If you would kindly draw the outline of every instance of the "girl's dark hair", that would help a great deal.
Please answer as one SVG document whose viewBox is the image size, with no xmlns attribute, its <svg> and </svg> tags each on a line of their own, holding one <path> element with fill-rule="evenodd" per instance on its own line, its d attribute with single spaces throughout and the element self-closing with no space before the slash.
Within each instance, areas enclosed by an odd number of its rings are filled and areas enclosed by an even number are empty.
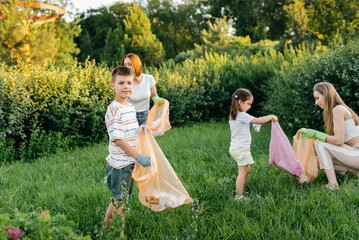
<svg viewBox="0 0 359 240">
<path fill-rule="evenodd" d="M 232 100 L 230 113 L 229 117 L 231 120 L 235 120 L 237 116 L 237 114 L 239 110 L 239 105 L 238 101 L 241 100 L 244 102 L 245 101 L 251 98 L 253 98 L 253 96 L 249 90 L 243 88 L 239 88 L 232 96 Z"/>
</svg>

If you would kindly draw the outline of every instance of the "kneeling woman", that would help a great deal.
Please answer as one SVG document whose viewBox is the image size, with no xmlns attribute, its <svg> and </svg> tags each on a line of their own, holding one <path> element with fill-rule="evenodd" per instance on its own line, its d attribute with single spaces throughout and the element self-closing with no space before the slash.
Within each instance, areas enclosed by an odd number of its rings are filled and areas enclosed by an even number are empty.
<svg viewBox="0 0 359 240">
<path fill-rule="evenodd" d="M 335 173 L 344 174 L 347 172 L 355 174 L 359 177 L 359 119 L 357 114 L 344 103 L 335 89 L 330 83 L 324 82 L 320 82 L 314 86 L 314 92 L 315 104 L 324 110 L 324 121 L 326 128 L 326 133 L 323 133 L 316 130 L 308 129 L 300 130 L 306 135 L 311 138 L 314 137 L 318 140 L 315 141 L 315 149 L 318 156 L 320 168 L 324 170 L 328 179 L 328 184 L 325 186 L 331 190 L 338 190 L 339 187 Z"/>
</svg>

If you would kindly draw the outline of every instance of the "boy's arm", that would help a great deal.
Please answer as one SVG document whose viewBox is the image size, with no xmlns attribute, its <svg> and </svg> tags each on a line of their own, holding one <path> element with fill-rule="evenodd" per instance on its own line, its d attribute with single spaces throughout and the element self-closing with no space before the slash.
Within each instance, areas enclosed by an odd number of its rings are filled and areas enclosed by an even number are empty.
<svg viewBox="0 0 359 240">
<path fill-rule="evenodd" d="M 268 122 L 272 120 L 276 122 L 277 120 L 278 122 L 278 118 L 274 115 L 269 115 L 265 116 L 257 118 L 252 119 L 251 123 L 256 124 L 263 124 Z"/>
<path fill-rule="evenodd" d="M 122 139 L 117 139 L 113 141 L 115 142 L 114 143 L 119 147 L 125 152 L 130 155 L 134 158 L 137 159 L 139 154 L 136 150 L 129 145 L 126 140 Z"/>
<path fill-rule="evenodd" d="M 133 148 L 128 144 L 126 140 L 122 139 L 117 139 L 113 142 L 125 152 L 130 155 L 140 164 L 144 167 L 147 167 L 151 165 L 150 158 L 150 157 L 140 154 Z"/>
</svg>

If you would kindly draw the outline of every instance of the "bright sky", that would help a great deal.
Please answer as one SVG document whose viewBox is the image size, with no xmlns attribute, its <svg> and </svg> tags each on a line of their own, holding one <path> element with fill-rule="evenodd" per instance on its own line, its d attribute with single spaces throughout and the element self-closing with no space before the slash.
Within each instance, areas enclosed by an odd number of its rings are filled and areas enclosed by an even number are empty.
<svg viewBox="0 0 359 240">
<path fill-rule="evenodd" d="M 102 6 L 109 6 L 115 3 L 116 2 L 132 2 L 129 0 L 72 0 L 72 2 L 74 6 L 75 9 L 71 9 L 72 12 L 76 14 L 77 13 L 84 12 L 89 9 L 94 9 L 98 8 Z M 74 19 L 70 19 L 70 17 L 65 15 L 65 19 L 68 21 L 72 21 Z"/>
<path fill-rule="evenodd" d="M 119 0 L 74 0 L 72 1 L 75 7 L 79 9 L 79 12 L 83 12 L 91 8 L 97 8 L 101 6 L 107 6 L 111 5 Z"/>
</svg>

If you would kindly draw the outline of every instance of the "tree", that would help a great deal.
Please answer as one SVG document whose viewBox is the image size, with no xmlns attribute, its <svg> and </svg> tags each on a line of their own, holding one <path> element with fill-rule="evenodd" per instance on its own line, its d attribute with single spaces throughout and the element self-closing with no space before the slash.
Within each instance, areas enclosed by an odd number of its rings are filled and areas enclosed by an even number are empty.
<svg viewBox="0 0 359 240">
<path fill-rule="evenodd" d="M 306 40 L 308 40 L 312 39 L 312 36 L 309 31 L 308 26 L 309 18 L 307 12 L 305 8 L 305 3 L 301 0 L 295 0 L 290 4 L 284 7 L 287 13 L 288 18 L 287 25 L 287 29 L 284 35 L 285 39 L 289 39 L 291 40 L 291 44 L 296 45 L 300 44 Z"/>
<path fill-rule="evenodd" d="M 217 19 L 215 20 L 215 24 L 213 24 L 209 21 L 208 20 L 209 27 L 208 31 L 204 29 L 202 32 L 202 37 L 203 45 L 209 50 L 213 50 L 217 52 L 224 52 L 229 49 L 229 48 L 231 41 L 231 36 L 229 35 L 229 31 L 232 26 L 232 22 L 230 19 L 228 22 L 226 17 L 222 18 L 224 19 Z"/>
<path fill-rule="evenodd" d="M 133 8 L 131 9 L 130 14 L 125 17 L 124 23 L 125 27 L 124 42 L 126 53 L 133 52 L 139 55 L 144 65 L 154 64 L 158 64 L 162 61 L 165 54 L 162 44 L 152 32 L 151 29 L 151 24 L 149 19 L 144 11 L 136 4 L 132 4 Z"/>
<path fill-rule="evenodd" d="M 1 18 L 0 25 L 0 43 L 4 53 L 3 59 L 7 61 L 8 64 L 15 64 L 19 61 L 24 61 L 30 63 L 40 63 L 54 58 L 56 51 L 56 46 L 59 40 L 55 38 L 54 24 L 53 22 L 46 24 L 39 25 L 29 20 L 31 12 L 30 8 L 26 7 L 20 10 L 17 6 L 16 1 L 12 0 L 0 5 Z"/>
<path fill-rule="evenodd" d="M 194 48 L 194 45 L 200 43 L 201 30 L 206 27 L 202 17 L 204 13 L 199 0 L 194 0 L 186 1 L 180 4 L 176 4 L 171 0 L 149 0 L 145 10 L 152 22 L 152 31 L 162 43 L 166 53 L 166 58 L 173 58 L 178 54 Z"/>
<path fill-rule="evenodd" d="M 105 46 L 101 55 L 101 62 L 103 62 L 110 66 L 119 64 L 125 54 L 125 49 L 124 45 L 123 40 L 124 33 L 120 24 L 118 24 L 116 29 L 112 30 L 113 29 L 109 29 L 105 42 Z"/>
<path fill-rule="evenodd" d="M 15 64 L 20 61 L 24 61 L 28 63 L 33 63 L 40 64 L 49 60 L 56 60 L 57 62 L 66 61 L 72 58 L 72 54 L 76 53 L 78 50 L 73 42 L 73 38 L 81 31 L 75 24 L 67 24 L 64 20 L 47 22 L 37 22 L 32 20 L 31 16 L 36 14 L 38 10 L 34 11 L 29 7 L 18 7 L 15 0 L 10 0 L 0 5 L 1 18 L 0 25 L 0 43 L 1 47 L 2 61 L 5 61 L 9 64 Z M 43 9 L 40 14 L 47 13 Z"/>
<path fill-rule="evenodd" d="M 80 49 L 80 52 L 77 57 L 79 61 L 84 62 L 87 58 L 94 59 L 99 62 L 101 57 L 100 56 L 103 51 L 105 44 L 106 37 L 108 33 L 109 29 L 116 29 L 116 23 L 118 20 L 106 7 L 102 7 L 97 9 L 91 9 L 86 12 L 81 14 L 80 17 L 81 20 L 78 23 L 78 25 L 82 30 L 81 34 L 74 40 L 78 45 Z"/>
<path fill-rule="evenodd" d="M 286 40 L 290 39 L 293 45 L 297 45 L 302 42 L 306 41 L 306 42 L 315 40 L 327 44 L 333 37 L 338 35 L 343 36 L 352 35 L 356 34 L 359 24 L 359 1 L 339 0 L 320 0 L 316 1 L 310 0 L 295 0 L 285 7 L 288 17 L 286 33 L 284 37 Z"/>
<path fill-rule="evenodd" d="M 55 57 L 55 61 L 59 63 L 63 62 L 64 63 L 73 60 L 73 57 L 80 53 L 80 49 L 77 46 L 74 40 L 81 32 L 81 28 L 79 28 L 76 24 L 76 22 L 66 23 L 65 20 L 60 19 L 62 20 L 57 21 L 56 26 L 56 37 L 59 41 L 57 48 L 57 53 Z"/>
<path fill-rule="evenodd" d="M 265 39 L 278 40 L 283 34 L 285 30 L 286 16 L 283 6 L 284 6 L 287 0 L 212 0 L 208 0 L 207 5 L 209 13 L 216 17 L 221 17 L 226 16 L 234 21 L 234 27 L 236 30 L 236 35 L 243 36 L 249 35 L 253 41 L 257 41 Z"/>
<path fill-rule="evenodd" d="M 98 62 L 100 62 L 103 56 L 105 51 L 110 49 L 105 50 L 106 44 L 106 39 L 110 30 L 112 35 L 119 24 L 123 30 L 125 27 L 123 21 L 129 13 L 132 6 L 131 4 L 118 2 L 108 7 L 101 7 L 97 9 L 91 9 L 86 12 L 80 14 L 80 19 L 81 19 L 78 23 L 82 30 L 81 34 L 75 40 L 79 47 L 81 51 L 77 56 L 79 61 L 84 62 L 87 58 L 94 59 Z"/>
</svg>

